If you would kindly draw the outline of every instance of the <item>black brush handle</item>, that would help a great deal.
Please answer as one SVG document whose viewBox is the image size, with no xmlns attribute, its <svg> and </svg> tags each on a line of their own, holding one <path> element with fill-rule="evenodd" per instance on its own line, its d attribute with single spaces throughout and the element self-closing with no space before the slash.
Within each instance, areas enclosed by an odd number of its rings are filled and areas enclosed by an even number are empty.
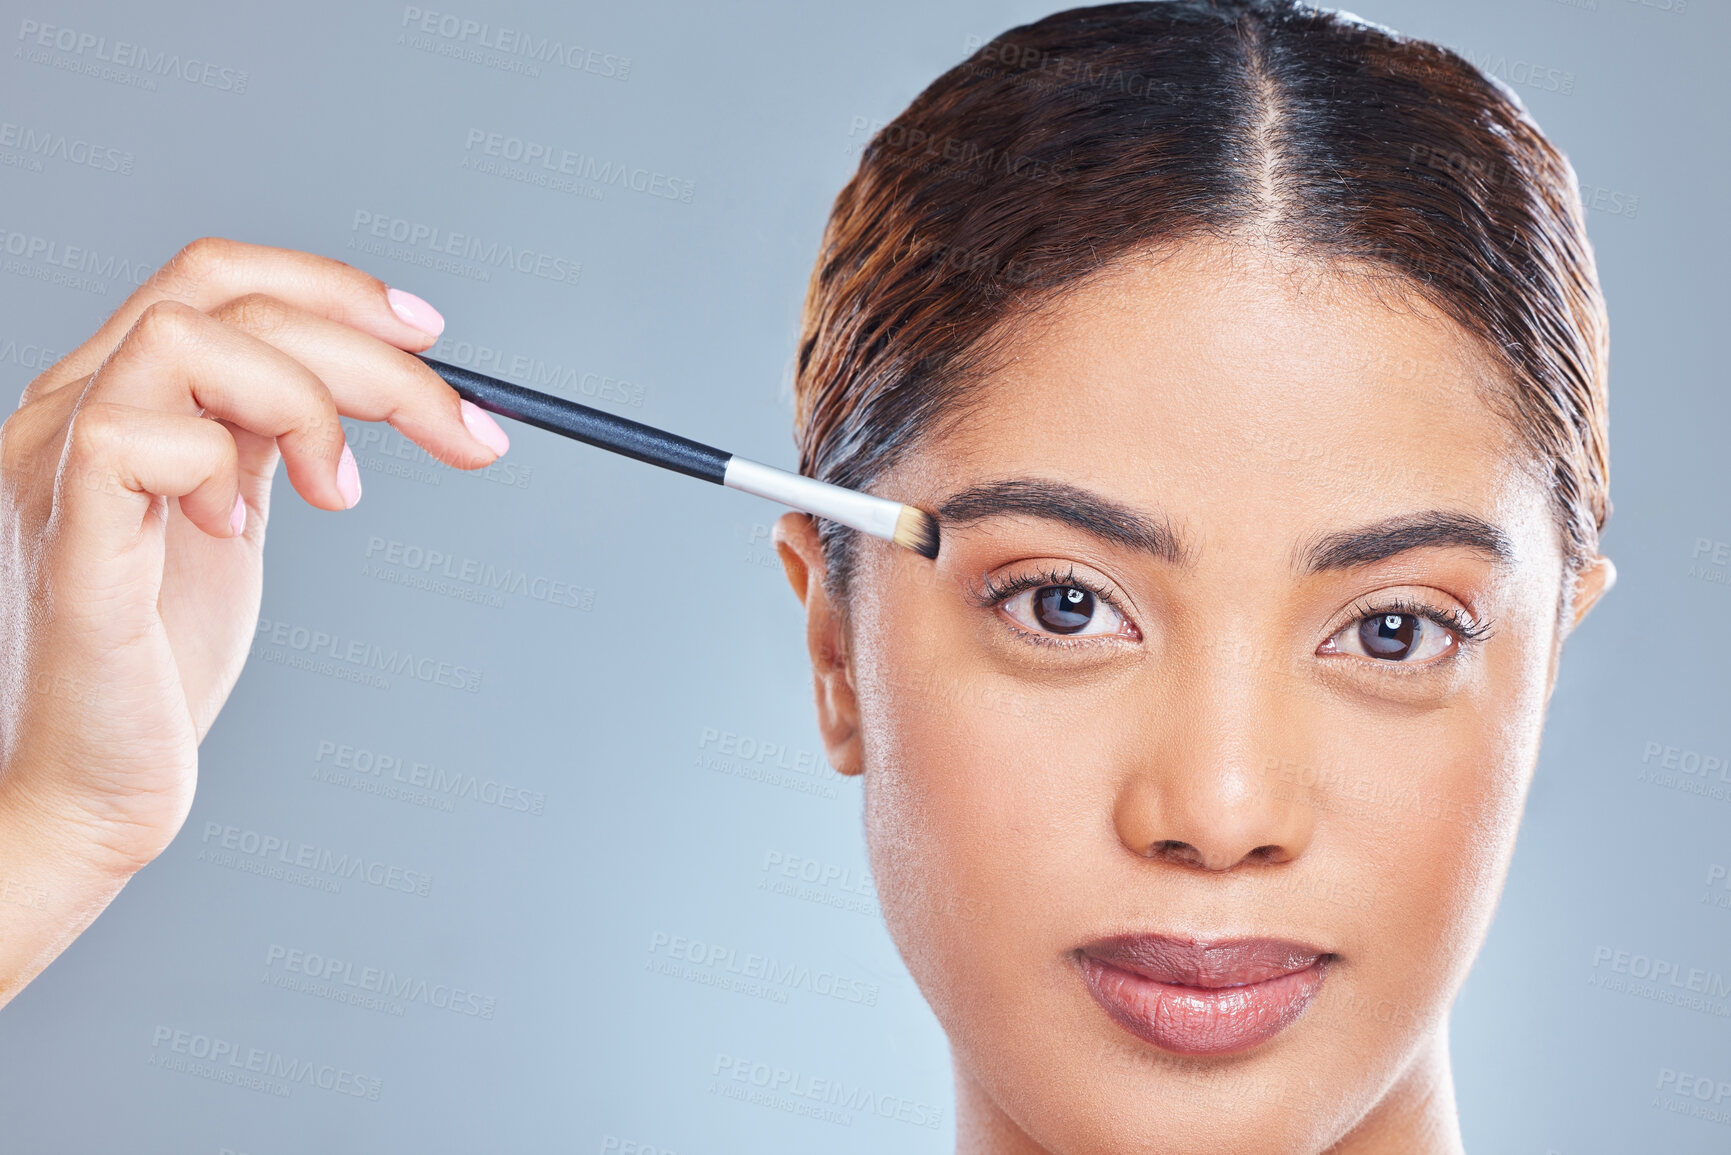
<svg viewBox="0 0 1731 1155">
<path fill-rule="evenodd" d="M 422 356 L 422 360 L 461 396 L 483 409 L 632 458 L 722 485 L 731 454 L 692 440 L 571 401 Z"/>
</svg>

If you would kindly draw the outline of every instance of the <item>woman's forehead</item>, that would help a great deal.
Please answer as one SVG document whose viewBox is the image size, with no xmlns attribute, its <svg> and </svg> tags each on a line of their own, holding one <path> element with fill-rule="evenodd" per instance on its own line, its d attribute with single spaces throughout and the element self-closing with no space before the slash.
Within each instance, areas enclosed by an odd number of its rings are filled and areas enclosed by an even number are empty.
<svg viewBox="0 0 1731 1155">
<path fill-rule="evenodd" d="M 1439 311 L 1401 276 L 1364 265 L 1330 263 L 1241 243 L 1190 243 L 1170 252 L 1126 261 L 1044 303 L 1035 313 L 1005 325 L 992 377 L 1020 384 L 1058 379 L 1160 388 L 1167 395 L 1200 389 L 1205 409 L 1224 412 L 1234 399 L 1223 391 L 1250 390 L 1243 400 L 1267 408 L 1318 401 L 1458 407 L 1479 399 L 1481 387 L 1498 385 L 1502 373 L 1477 338 Z"/>
<path fill-rule="evenodd" d="M 1209 536 L 1234 531 L 1295 543 L 1346 528 L 1443 513 L 1490 523 L 1528 520 L 1526 506 L 1549 506 L 1543 479 L 1512 426 L 1494 407 L 1498 370 L 1472 337 L 1416 298 L 1399 298 L 1385 282 L 1246 256 L 1180 255 L 1086 285 L 1058 302 L 1015 336 L 971 391 L 961 415 L 895 473 L 935 507 L 963 490 L 1019 478 L 1063 479 Z"/>
<path fill-rule="evenodd" d="M 1441 449 L 1438 426 L 1447 423 L 1475 443 L 1513 440 L 1489 400 L 1502 388 L 1497 368 L 1471 335 L 1389 281 L 1242 262 L 1224 274 L 1216 261 L 1178 256 L 1080 287 L 1049 306 L 1002 341 L 972 396 L 960 434 L 987 433 L 1000 442 L 1012 427 L 1118 452 L 1134 439 L 1160 446 L 1171 460 L 1218 460 L 1227 444 L 1251 454 L 1300 434 L 1316 445 L 1340 442 L 1365 455 L 1425 455 L 1426 445 Z"/>
</svg>

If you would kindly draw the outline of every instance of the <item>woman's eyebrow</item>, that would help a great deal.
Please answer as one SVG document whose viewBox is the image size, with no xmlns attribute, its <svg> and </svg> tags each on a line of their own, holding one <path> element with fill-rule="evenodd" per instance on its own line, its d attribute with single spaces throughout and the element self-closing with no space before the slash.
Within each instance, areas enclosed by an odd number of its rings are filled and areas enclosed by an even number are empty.
<svg viewBox="0 0 1731 1155">
<path fill-rule="evenodd" d="M 1027 516 L 1060 522 L 1115 544 L 1142 551 L 1177 566 L 1189 560 L 1189 551 L 1163 516 L 1141 511 L 1078 486 L 1061 481 L 1023 478 L 999 480 L 963 489 L 942 500 L 937 509 L 941 524 L 965 525 L 996 516 Z M 1304 574 L 1366 566 L 1414 549 L 1455 547 L 1473 551 L 1502 566 L 1513 562 L 1514 550 L 1506 534 L 1482 518 L 1463 512 L 1431 510 L 1396 516 L 1374 524 L 1321 536 L 1295 550 L 1294 567 Z"/>
<path fill-rule="evenodd" d="M 1433 510 L 1396 516 L 1368 526 L 1324 535 L 1295 550 L 1294 567 L 1304 574 L 1366 566 L 1414 549 L 1455 547 L 1471 550 L 1502 566 L 1511 563 L 1515 552 L 1506 534 L 1483 519 L 1467 513 Z"/>
<path fill-rule="evenodd" d="M 1185 562 L 1186 550 L 1164 518 L 1153 516 L 1069 483 L 1043 479 L 1006 479 L 975 486 L 952 494 L 938 506 L 940 524 L 964 525 L 995 516 L 1018 515 L 1057 521 L 1116 544 L 1143 551 L 1175 565 Z"/>
</svg>

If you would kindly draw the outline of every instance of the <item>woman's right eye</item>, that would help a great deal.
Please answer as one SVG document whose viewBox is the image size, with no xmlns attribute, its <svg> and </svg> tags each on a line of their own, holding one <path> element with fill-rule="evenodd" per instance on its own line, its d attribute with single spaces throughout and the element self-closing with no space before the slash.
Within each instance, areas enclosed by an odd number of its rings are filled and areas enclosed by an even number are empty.
<svg viewBox="0 0 1731 1155">
<path fill-rule="evenodd" d="M 1077 585 L 1045 585 L 1019 591 L 1002 603 L 1002 610 L 1019 624 L 1032 631 L 1063 636 L 1089 636 L 1124 632 L 1128 622 L 1117 610 L 1092 590 Z"/>
</svg>

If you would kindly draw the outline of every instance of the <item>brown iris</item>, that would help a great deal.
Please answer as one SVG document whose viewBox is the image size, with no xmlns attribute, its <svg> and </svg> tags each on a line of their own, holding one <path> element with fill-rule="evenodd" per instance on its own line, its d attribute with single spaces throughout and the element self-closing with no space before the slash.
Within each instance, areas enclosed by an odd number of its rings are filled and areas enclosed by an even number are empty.
<svg viewBox="0 0 1731 1155">
<path fill-rule="evenodd" d="M 1096 602 L 1095 594 L 1075 586 L 1046 586 L 1036 590 L 1032 599 L 1034 617 L 1042 627 L 1058 634 L 1073 634 L 1085 628 L 1092 619 Z"/>
<path fill-rule="evenodd" d="M 1423 620 L 1416 615 L 1408 613 L 1382 613 L 1363 619 L 1358 626 L 1359 639 L 1366 653 L 1373 657 L 1397 661 L 1406 659 L 1415 649 L 1423 630 Z"/>
</svg>

